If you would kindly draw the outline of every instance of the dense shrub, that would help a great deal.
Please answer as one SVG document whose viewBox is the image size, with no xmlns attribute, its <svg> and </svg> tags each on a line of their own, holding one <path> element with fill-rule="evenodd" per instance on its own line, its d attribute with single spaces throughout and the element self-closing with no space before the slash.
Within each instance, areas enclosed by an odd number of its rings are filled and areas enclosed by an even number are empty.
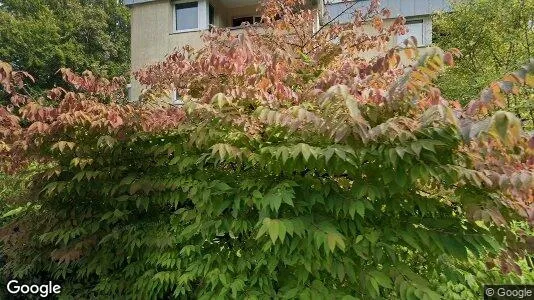
<svg viewBox="0 0 534 300">
<path fill-rule="evenodd" d="M 13 173 L 32 160 L 50 166 L 34 178 L 28 205 L 18 211 L 2 229 L 3 252 L 7 260 L 4 271 L 9 278 L 54 278 L 64 286 L 62 296 L 80 298 L 328 298 L 363 299 L 378 298 L 437 299 L 445 295 L 437 283 L 426 280 L 442 274 L 457 284 L 475 270 L 463 267 L 469 259 L 487 259 L 505 273 L 523 271 L 516 261 L 532 251 L 532 172 L 534 140 L 523 135 L 517 118 L 505 111 L 494 112 L 494 99 L 518 86 L 532 83 L 532 64 L 502 81 L 499 86 L 465 109 L 442 98 L 431 82 L 446 64 L 452 64 L 453 54 L 435 49 L 406 70 L 400 63 L 400 55 L 417 55 L 415 45 L 383 51 L 390 37 L 404 30 L 402 18 L 386 27 L 374 1 L 368 13 L 356 15 L 351 24 L 331 24 L 313 33 L 314 14 L 296 1 L 267 1 L 264 8 L 264 28 L 249 27 L 243 35 L 219 30 L 205 34 L 206 46 L 196 51 L 187 48 L 137 74 L 140 81 L 149 85 L 145 103 L 123 104 L 119 80 L 107 81 L 86 73 L 81 76 L 62 70 L 75 91 L 53 89 L 46 99 L 30 99 L 16 92 L 25 75 L 2 65 L 0 81 L 18 106 L 0 108 L 0 152 L 4 169 Z M 170 88 L 175 88 L 186 102 L 183 109 L 153 101 Z M 513 226 L 515 220 L 530 224 L 522 231 Z M 374 34 L 362 33 L 369 20 L 374 28 Z M 364 59 L 363 52 L 377 50 L 377 57 Z"/>
</svg>

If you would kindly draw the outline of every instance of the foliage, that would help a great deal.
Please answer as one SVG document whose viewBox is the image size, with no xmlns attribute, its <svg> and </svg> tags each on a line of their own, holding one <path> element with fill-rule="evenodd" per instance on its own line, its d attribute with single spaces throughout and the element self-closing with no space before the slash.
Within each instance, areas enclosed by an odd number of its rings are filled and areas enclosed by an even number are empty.
<svg viewBox="0 0 534 300">
<path fill-rule="evenodd" d="M 532 20 L 534 20 L 534 0 L 474 0 L 472 1 L 454 1 L 452 13 L 441 13 L 435 16 L 433 21 L 434 31 L 434 40 L 438 46 L 446 48 L 454 47 L 459 48 L 462 53 L 462 57 L 456 60 L 456 66 L 448 70 L 440 77 L 438 84 L 446 98 L 460 100 L 463 104 L 476 97 L 481 89 L 507 72 L 513 71 L 534 55 L 534 33 Z M 534 112 L 533 99 L 525 96 L 506 99 L 508 109 L 513 112 L 523 120 L 525 126 L 530 130 L 534 129 Z M 529 90 L 526 95 L 533 93 Z"/>
<path fill-rule="evenodd" d="M 39 167 L 34 165 L 30 165 L 29 167 L 21 171 L 16 174 L 7 174 L 0 171 L 0 215 L 10 210 L 10 208 L 17 208 L 16 204 L 20 204 L 21 198 L 25 198 L 25 193 L 28 189 L 28 186 L 31 182 L 32 177 L 40 171 Z M 7 202 L 14 204 L 14 207 L 9 207 Z"/>
<path fill-rule="evenodd" d="M 8 198 L 12 197 L 18 193 L 19 191 L 24 189 L 24 187 L 19 180 L 19 178 L 15 176 L 11 176 L 7 174 L 1 173 L 0 174 L 0 205 L 5 205 L 5 204 L 4 200 Z M 1 208 L 0 209 L 1 211 L 5 211 L 4 207 L 3 207 Z"/>
<path fill-rule="evenodd" d="M 455 279 L 452 280 L 443 274 L 437 275 L 435 281 L 438 285 L 437 291 L 444 296 L 445 299 L 464 300 L 474 300 L 482 298 L 480 294 L 484 285 L 493 284 L 512 284 L 517 285 L 522 284 L 527 285 L 532 283 L 534 279 L 534 272 L 526 272 L 520 276 L 514 273 L 503 275 L 496 266 L 489 270 L 482 260 L 472 257 L 468 263 L 462 263 L 446 261 L 443 263 L 452 263 L 456 266 L 462 267 L 457 270 Z M 517 263 L 525 270 L 531 270 L 531 266 L 523 260 Z M 467 272 L 463 270 L 469 270 Z"/>
<path fill-rule="evenodd" d="M 138 79 L 150 87 L 143 103 L 125 104 L 118 79 L 107 81 L 87 72 L 80 76 L 63 69 L 63 76 L 76 90 L 53 89 L 44 100 L 19 94 L 27 74 L 15 72 L 5 63 L 0 70 L 0 82 L 13 98 L 13 106 L 0 108 L 0 155 L 4 169 L 14 173 L 33 160 L 46 164 L 48 169 L 35 176 L 27 205 L 13 213 L 0 233 L 6 260 L 4 271 L 9 278 L 50 277 L 64 285 L 63 296 L 81 298 L 241 298 L 315 298 L 370 299 L 374 298 L 437 299 L 446 296 L 431 279 L 442 273 L 463 283 L 456 269 L 471 258 L 497 261 L 501 272 L 519 274 L 524 270 L 516 262 L 532 252 L 534 140 L 523 134 L 517 117 L 497 108 L 499 97 L 532 83 L 534 63 L 507 77 L 466 108 L 445 100 L 432 82 L 446 65 L 452 64 L 455 53 L 435 49 L 425 55 L 408 71 L 400 63 L 400 55 L 417 56 L 417 48 L 410 41 L 406 48 L 384 49 L 389 39 L 405 30 L 402 17 L 387 27 L 381 18 L 389 15 L 373 1 L 368 12 L 356 14 L 351 24 L 332 24 L 313 32 L 315 13 L 298 0 L 270 1 L 263 3 L 264 27 L 249 27 L 244 34 L 217 29 L 205 35 L 206 45 L 199 50 L 185 49 L 138 73 Z M 177 89 L 186 103 L 183 109 L 152 101 L 171 87 Z M 517 220 L 528 226 L 522 231 L 513 226 Z M 370 20 L 374 33 L 361 30 Z M 369 49 L 377 52 L 376 57 L 364 58 Z M 462 276 L 476 270 L 464 269 Z"/>
<path fill-rule="evenodd" d="M 69 66 L 76 71 L 90 69 L 99 74 L 109 76 L 115 76 L 126 75 L 129 70 L 129 14 L 127 8 L 118 0 L 41 0 L 34 1 L 18 0 L 1 0 L 0 8 L 0 60 L 8 61 L 18 68 L 28 71 L 38 79 L 38 86 L 30 86 L 35 93 L 62 83 L 61 77 L 53 75 L 59 69 L 65 66 Z"/>
</svg>

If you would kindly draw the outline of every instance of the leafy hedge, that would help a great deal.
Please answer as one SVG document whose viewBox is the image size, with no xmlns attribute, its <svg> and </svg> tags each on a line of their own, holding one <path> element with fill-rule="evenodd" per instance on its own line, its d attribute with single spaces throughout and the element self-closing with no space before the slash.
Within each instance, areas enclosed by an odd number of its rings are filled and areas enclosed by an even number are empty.
<svg viewBox="0 0 534 300">
<path fill-rule="evenodd" d="M 518 119 L 502 110 L 485 119 L 477 112 L 493 110 L 491 99 L 512 92 L 508 89 L 496 90 L 464 109 L 448 104 L 430 82 L 452 59 L 452 54 L 437 50 L 421 57 L 420 62 L 406 73 L 398 55 L 414 53 L 414 47 L 390 50 L 369 61 L 355 59 L 370 47 L 382 48 L 388 37 L 402 29 L 402 19 L 387 28 L 372 14 L 378 34 L 356 52 L 352 43 L 362 36 L 355 28 L 363 26 L 364 15 L 349 25 L 332 25 L 316 33 L 305 31 L 315 15 L 306 10 L 295 10 L 292 2 L 267 1 L 265 29 L 249 28 L 246 36 L 215 31 L 207 36 L 207 46 L 196 52 L 180 52 L 137 75 L 151 85 L 153 96 L 171 85 L 184 94 L 184 109 L 152 103 L 122 104 L 118 81 L 105 81 L 85 72 L 81 77 L 63 69 L 64 76 L 78 91 L 51 90 L 47 100 L 26 98 L 16 91 L 22 77 L 4 64 L 1 81 L 19 105 L 15 108 L 1 108 L 4 168 L 16 173 L 24 163 L 36 160 L 47 163 L 47 169 L 34 178 L 28 205 L 16 211 L 1 231 L 6 275 L 12 279 L 54 278 L 64 286 L 62 296 L 76 298 L 166 299 L 171 298 L 245 298 L 440 299 L 446 295 L 433 280 L 441 274 L 458 284 L 474 270 L 464 266 L 470 259 L 488 259 L 505 273 L 523 271 L 517 261 L 532 252 L 532 140 L 521 133 Z M 531 84 L 532 63 L 517 75 L 501 81 L 504 87 Z M 282 38 L 287 56 L 273 43 L 273 36 Z M 339 43 L 326 43 L 335 34 L 345 36 Z M 512 226 L 516 220 L 527 226 L 521 231 Z M 288 36 L 288 27 L 303 30 Z"/>
</svg>

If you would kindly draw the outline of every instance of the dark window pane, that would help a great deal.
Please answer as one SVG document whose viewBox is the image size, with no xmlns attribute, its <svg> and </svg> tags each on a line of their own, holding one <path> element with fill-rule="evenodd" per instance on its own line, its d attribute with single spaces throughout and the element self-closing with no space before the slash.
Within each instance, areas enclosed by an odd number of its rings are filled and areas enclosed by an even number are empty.
<svg viewBox="0 0 534 300">
<path fill-rule="evenodd" d="M 406 21 L 406 25 L 413 24 L 423 23 L 423 20 L 421 19 L 417 19 L 419 20 L 408 20 Z"/>
<path fill-rule="evenodd" d="M 209 23 L 210 25 L 214 25 L 214 19 L 215 15 L 214 17 L 215 11 L 214 13 L 214 8 L 210 3 L 209 8 Z"/>
<path fill-rule="evenodd" d="M 235 27 L 242 26 L 244 22 L 245 23 L 253 24 L 254 22 L 254 18 L 251 16 L 247 16 L 249 17 L 245 17 L 233 18 L 232 22 L 232 26 Z"/>
<path fill-rule="evenodd" d="M 198 28 L 198 2 L 189 2 L 187 3 L 181 3 L 175 5 L 176 15 L 176 30 L 181 30 L 194 29 Z"/>
</svg>

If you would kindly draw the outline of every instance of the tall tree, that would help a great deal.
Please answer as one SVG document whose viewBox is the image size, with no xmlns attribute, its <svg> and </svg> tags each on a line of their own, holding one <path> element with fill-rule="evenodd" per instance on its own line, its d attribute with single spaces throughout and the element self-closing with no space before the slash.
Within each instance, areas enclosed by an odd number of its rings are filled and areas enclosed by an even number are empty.
<svg viewBox="0 0 534 300">
<path fill-rule="evenodd" d="M 37 91 L 51 87 L 62 82 L 61 76 L 55 75 L 59 68 L 67 66 L 76 71 L 81 71 L 88 69 L 101 75 L 110 76 L 126 75 L 129 69 L 129 13 L 120 0 L 38 0 L 34 1 L 18 0 L 0 0 L 0 60 L 8 61 L 19 68 L 27 70 L 38 79 L 39 84 L 34 87 Z"/>
<path fill-rule="evenodd" d="M 454 1 L 453 13 L 444 13 L 436 15 L 434 19 L 435 31 L 435 40 L 438 46 L 446 49 L 453 47 L 459 48 L 462 53 L 462 57 L 458 59 L 456 67 L 450 69 L 440 78 L 439 85 L 446 98 L 459 100 L 465 103 L 477 97 L 480 89 L 526 62 L 534 53 L 534 0 L 473 0 L 471 1 Z M 534 128 L 534 106 L 531 99 L 513 97 L 502 100 L 504 105 L 520 116 L 527 127 Z"/>
</svg>

